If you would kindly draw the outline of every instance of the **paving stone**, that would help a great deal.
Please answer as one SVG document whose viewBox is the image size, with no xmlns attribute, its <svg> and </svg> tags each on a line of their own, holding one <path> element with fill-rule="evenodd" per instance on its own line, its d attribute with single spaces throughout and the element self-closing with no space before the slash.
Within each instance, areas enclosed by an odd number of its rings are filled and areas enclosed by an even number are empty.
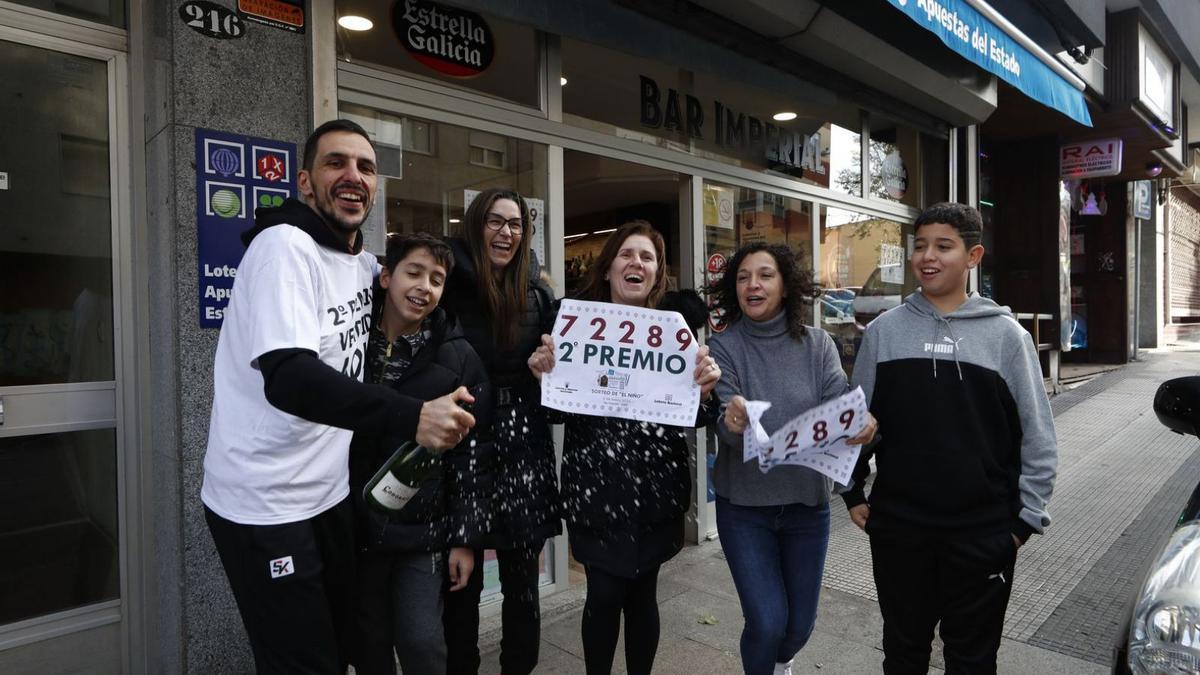
<svg viewBox="0 0 1200 675">
<path fill-rule="evenodd" d="M 1029 644 L 1076 656 L 1105 665 L 1110 665 L 1112 647 L 1125 621 L 1133 595 L 1138 591 L 1145 565 L 1174 526 L 1179 511 L 1195 487 L 1200 474 L 1200 453 L 1193 452 L 1174 474 L 1169 477 L 1158 492 L 1114 543 L 1095 563 L 1086 575 L 1029 640 Z"/>
<path fill-rule="evenodd" d="M 539 655 L 539 661 L 535 672 L 539 674 L 556 675 L 577 675 L 584 672 L 584 662 L 581 654 L 577 655 L 561 649 L 543 640 Z M 500 673 L 499 650 L 482 653 L 480 668 L 480 673 Z"/>
<path fill-rule="evenodd" d="M 998 655 L 998 672 L 1016 674 L 1090 675 L 1108 675 L 1110 669 L 1094 662 L 1038 648 L 1018 641 L 1003 639 Z"/>
<path fill-rule="evenodd" d="M 1044 623 L 1160 489 L 1165 475 L 1173 474 L 1192 453 L 1196 440 L 1170 433 L 1159 423 L 1150 408 L 1157 383 L 1200 365 L 1200 353 L 1158 355 L 1101 378 L 1113 382 L 1109 389 L 1091 396 L 1085 404 L 1075 405 L 1056 417 L 1061 460 L 1058 482 L 1049 509 L 1054 520 L 1045 537 L 1035 537 L 1021 550 L 1004 636 L 1025 641 Z"/>
</svg>

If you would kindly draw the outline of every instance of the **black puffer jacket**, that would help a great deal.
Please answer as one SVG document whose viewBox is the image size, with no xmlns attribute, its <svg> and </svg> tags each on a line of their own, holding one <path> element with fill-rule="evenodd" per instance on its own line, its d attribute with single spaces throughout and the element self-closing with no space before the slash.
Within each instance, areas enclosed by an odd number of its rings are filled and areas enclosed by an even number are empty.
<svg viewBox="0 0 1200 675">
<path fill-rule="evenodd" d="M 689 507 L 692 482 L 686 428 L 608 417 L 555 413 L 555 421 L 561 418 L 565 425 L 561 491 L 572 551 L 576 560 L 586 566 L 593 566 L 620 577 L 633 578 L 673 557 L 683 545 L 683 518 Z M 696 424 L 700 428 L 716 419 L 718 403 L 712 399 L 701 405 Z"/>
<path fill-rule="evenodd" d="M 458 319 L 468 340 L 483 361 L 497 401 L 492 432 L 497 462 L 495 485 L 493 531 L 485 540 L 486 547 L 503 549 L 529 545 L 540 547 L 545 539 L 561 533 L 553 440 L 545 411 L 540 404 L 540 388 L 528 368 L 527 359 L 540 344 L 540 336 L 552 328 L 554 317 L 551 292 L 539 279 L 540 271 L 536 261 L 531 259 L 525 311 L 520 317 L 518 337 L 514 349 L 502 349 L 496 342 L 492 328 L 492 318 L 480 297 L 477 271 L 465 243 L 457 239 L 448 239 L 455 256 L 455 266 L 443 295 L 442 306 Z"/>
<path fill-rule="evenodd" d="M 363 498 L 363 489 L 366 483 L 392 454 L 395 448 L 376 435 L 354 434 L 350 452 L 350 482 L 356 521 L 356 541 L 360 550 L 379 551 L 438 551 L 454 546 L 479 547 L 485 533 L 490 530 L 493 507 L 495 453 L 490 438 L 492 403 L 485 370 L 454 319 L 438 307 L 430 316 L 431 335 L 407 369 L 391 386 L 408 396 L 428 401 L 450 393 L 463 385 L 477 392 L 473 413 L 476 417 L 476 427 L 458 446 L 442 453 L 440 465 L 421 486 L 418 492 L 399 514 L 386 516 L 368 507 Z M 366 376 L 371 383 L 379 382 L 382 375 L 369 357 Z M 371 332 L 372 348 L 381 337 L 375 330 Z M 382 308 L 384 302 L 375 302 L 377 308 Z M 368 355 L 376 353 L 369 346 Z"/>
</svg>

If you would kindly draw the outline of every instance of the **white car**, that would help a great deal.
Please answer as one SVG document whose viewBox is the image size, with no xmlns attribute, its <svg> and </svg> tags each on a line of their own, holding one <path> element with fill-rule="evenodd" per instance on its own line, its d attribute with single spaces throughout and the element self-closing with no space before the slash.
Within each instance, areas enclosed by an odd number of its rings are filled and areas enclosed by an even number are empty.
<svg viewBox="0 0 1200 675">
<path fill-rule="evenodd" d="M 854 323 L 854 318 L 853 300 L 856 295 L 855 291 L 844 288 L 833 288 L 824 290 L 818 300 L 821 309 L 822 323 L 829 324 Z"/>
<path fill-rule="evenodd" d="M 1200 672 L 1200 641 L 1197 636 L 1200 625 L 1200 485 L 1197 485 L 1175 522 L 1175 527 L 1146 568 L 1140 588 L 1114 647 L 1113 675 L 1147 675 Z M 1200 432 L 1200 375 L 1173 379 L 1161 384 L 1154 398 L 1153 408 L 1160 422 L 1176 433 L 1195 436 Z"/>
<path fill-rule="evenodd" d="M 902 284 L 896 283 L 884 282 L 881 277 L 881 268 L 877 267 L 868 278 L 853 300 L 853 308 L 856 321 L 864 326 L 884 311 L 900 305 L 902 300 Z"/>
</svg>

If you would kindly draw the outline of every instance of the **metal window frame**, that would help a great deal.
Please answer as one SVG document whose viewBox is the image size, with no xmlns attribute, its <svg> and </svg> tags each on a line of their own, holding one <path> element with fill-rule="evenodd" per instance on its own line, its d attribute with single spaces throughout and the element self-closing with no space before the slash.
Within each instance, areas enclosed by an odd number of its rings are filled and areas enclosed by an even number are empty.
<svg viewBox="0 0 1200 675">
<path fill-rule="evenodd" d="M 59 37 L 75 45 L 96 47 L 114 52 L 128 52 L 128 34 L 127 30 L 10 2 L 0 0 L 0 25 L 12 27 L 49 37 Z"/>
<path fill-rule="evenodd" d="M 979 128 L 976 124 L 966 127 L 965 151 L 967 167 L 964 203 L 977 210 L 979 206 L 979 187 L 978 183 L 979 167 Z M 980 269 L 977 265 L 969 272 L 968 292 L 978 292 L 980 288 Z"/>
<path fill-rule="evenodd" d="M 137 451 L 147 440 L 140 403 L 147 398 L 145 365 L 138 355 L 146 353 L 145 325 L 145 269 L 135 252 L 135 221 L 144 222 L 135 208 L 131 190 L 138 173 L 144 176 L 143 133 L 132 125 L 134 106 L 142 103 L 131 94 L 129 49 L 132 31 L 0 1 L 0 40 L 104 62 L 107 80 L 111 265 L 113 314 L 114 381 L 7 388 L 12 393 L 101 396 L 112 402 L 113 418 L 70 422 L 39 427 L 34 433 L 80 430 L 87 428 L 113 428 L 115 435 L 119 598 L 0 626 L 0 650 L 11 649 L 119 623 L 119 658 L 123 672 L 139 672 L 147 665 L 143 609 L 146 599 L 146 533 L 150 530 L 143 502 L 148 488 L 143 479 L 149 475 L 145 454 Z M 130 26 L 139 25 L 143 0 L 130 0 L 129 12 Z"/>
</svg>

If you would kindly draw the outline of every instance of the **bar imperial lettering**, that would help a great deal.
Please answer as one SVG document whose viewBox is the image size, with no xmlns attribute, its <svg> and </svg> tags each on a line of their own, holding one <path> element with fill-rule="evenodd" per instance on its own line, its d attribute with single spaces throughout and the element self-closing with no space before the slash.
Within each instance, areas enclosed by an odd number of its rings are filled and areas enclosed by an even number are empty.
<svg viewBox="0 0 1200 675">
<path fill-rule="evenodd" d="M 820 159 L 821 141 L 819 136 L 798 133 L 734 110 L 718 100 L 713 100 L 713 142 L 722 146 L 761 152 L 769 162 L 822 175 L 827 172 Z M 685 133 L 691 138 L 704 140 L 705 111 L 701 101 L 691 94 L 681 94 L 673 88 L 668 88 L 665 97 L 656 80 L 639 74 L 640 107 L 639 114 L 640 123 L 648 128 Z"/>
</svg>

